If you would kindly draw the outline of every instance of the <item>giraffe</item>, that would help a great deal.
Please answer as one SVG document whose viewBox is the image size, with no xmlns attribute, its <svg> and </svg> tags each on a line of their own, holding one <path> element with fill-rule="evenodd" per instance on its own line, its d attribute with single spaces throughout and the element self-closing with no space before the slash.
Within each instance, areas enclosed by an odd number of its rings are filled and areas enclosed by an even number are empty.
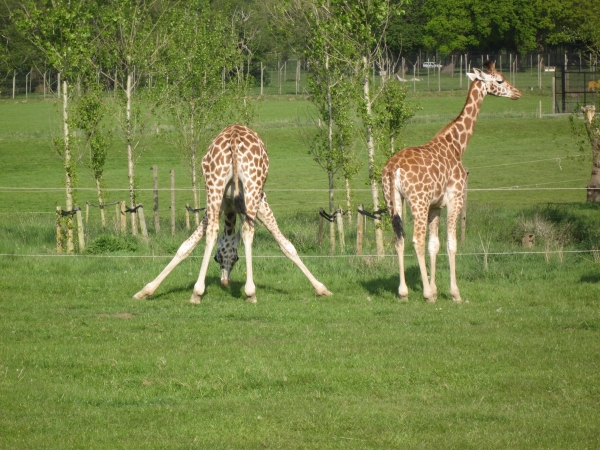
<svg viewBox="0 0 600 450">
<path fill-rule="evenodd" d="M 520 91 L 509 83 L 502 74 L 496 71 L 493 62 L 486 62 L 484 66 L 485 70 L 473 69 L 474 73 L 467 74 L 471 81 L 466 102 L 460 115 L 447 125 L 428 142 L 420 146 L 405 148 L 394 155 L 386 164 L 382 172 L 382 187 L 389 214 L 391 218 L 395 236 L 395 247 L 398 255 L 400 282 L 398 291 L 400 300 L 405 301 L 409 298 L 404 272 L 404 233 L 400 216 L 403 202 L 407 201 L 412 213 L 414 225 L 413 242 L 419 265 L 423 286 L 423 294 L 427 302 L 435 302 L 437 298 L 437 288 L 435 282 L 436 257 L 440 246 L 438 235 L 438 228 L 441 207 L 447 207 L 447 249 L 450 271 L 450 294 L 455 302 L 462 302 L 456 281 L 455 268 L 455 257 L 457 249 L 456 232 L 456 223 L 463 205 L 467 174 L 462 164 L 462 156 L 473 133 L 476 121 L 483 99 L 488 94 L 517 100 L 521 95 Z M 427 225 L 429 229 L 430 280 L 428 279 L 425 258 L 425 242 Z"/>
<path fill-rule="evenodd" d="M 206 245 L 198 279 L 194 286 L 190 303 L 200 303 L 205 290 L 205 279 L 211 253 L 216 242 L 217 248 L 214 258 L 221 268 L 221 285 L 229 286 L 231 270 L 238 259 L 237 246 L 240 240 L 240 232 L 245 247 L 247 280 L 244 289 L 247 300 L 252 303 L 256 303 L 256 288 L 253 280 L 252 261 L 252 244 L 254 233 L 255 219 L 259 220 L 275 238 L 285 256 L 295 263 L 309 280 L 318 295 L 324 296 L 331 295 L 327 288 L 313 276 L 300 259 L 294 247 L 281 233 L 266 198 L 263 188 L 268 174 L 269 162 L 264 144 L 256 132 L 242 125 L 231 125 L 223 130 L 215 137 L 202 160 L 202 168 L 205 180 L 207 196 L 206 211 L 200 224 L 194 232 L 179 248 L 174 257 L 158 276 L 140 291 L 134 295 L 134 299 L 143 299 L 153 294 L 160 284 L 177 265 L 188 256 L 205 234 Z M 219 219 L 220 215 L 225 215 L 225 228 L 222 236 L 218 237 Z M 237 213 L 244 217 L 242 229 L 235 233 Z"/>
</svg>

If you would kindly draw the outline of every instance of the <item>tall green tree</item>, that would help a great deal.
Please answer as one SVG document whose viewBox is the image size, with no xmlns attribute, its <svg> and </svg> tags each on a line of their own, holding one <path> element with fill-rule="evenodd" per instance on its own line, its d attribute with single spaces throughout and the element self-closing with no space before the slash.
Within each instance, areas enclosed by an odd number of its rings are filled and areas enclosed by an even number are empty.
<svg viewBox="0 0 600 450">
<path fill-rule="evenodd" d="M 106 227 L 106 218 L 104 208 L 105 199 L 103 190 L 104 186 L 104 169 L 112 134 L 106 127 L 105 120 L 108 110 L 107 106 L 103 99 L 104 94 L 102 85 L 97 82 L 92 73 L 80 80 L 82 95 L 77 99 L 73 124 L 83 132 L 82 147 L 88 155 L 87 164 L 96 187 L 97 200 L 99 204 L 102 228 Z"/>
<path fill-rule="evenodd" d="M 45 0 L 39 3 L 31 2 L 23 4 L 22 8 L 15 12 L 15 22 L 21 31 L 43 55 L 50 65 L 62 75 L 62 137 L 56 141 L 56 150 L 62 161 L 65 172 L 66 210 L 72 212 L 74 205 L 74 190 L 76 186 L 76 164 L 77 158 L 73 157 L 69 116 L 70 110 L 69 101 L 71 97 L 70 88 L 86 70 L 93 53 L 93 30 L 92 23 L 97 11 L 95 2 L 90 2 L 83 0 Z M 67 252 L 74 252 L 72 215 L 67 218 Z"/>
<path fill-rule="evenodd" d="M 202 153 L 215 135 L 227 124 L 235 122 L 248 123 L 251 115 L 251 103 L 247 97 L 249 81 L 247 72 L 242 69 L 246 63 L 244 50 L 238 43 L 239 34 L 235 28 L 235 21 L 231 21 L 220 12 L 211 11 L 208 0 L 192 1 L 171 12 L 172 33 L 167 46 L 163 70 L 169 74 L 169 83 L 163 86 L 168 110 L 174 120 L 178 133 L 177 143 L 182 152 L 190 170 L 194 209 L 199 209 L 198 188 L 198 167 Z M 196 224 L 199 225 L 199 214 L 195 213 Z"/>
<path fill-rule="evenodd" d="M 117 118 L 120 124 L 122 138 L 126 148 L 128 165 L 127 171 L 130 208 L 134 210 L 137 205 L 135 167 L 145 148 L 146 131 L 154 106 L 150 92 L 149 80 L 158 74 L 158 63 L 164 54 L 173 23 L 167 23 L 169 4 L 160 0 L 102 0 L 96 22 L 99 32 L 97 48 L 99 67 L 105 77 L 112 81 L 118 100 Z M 132 232 L 137 235 L 137 216 L 133 211 L 130 215 Z"/>
<path fill-rule="evenodd" d="M 391 18 L 401 13 L 401 2 L 393 2 L 389 0 L 359 0 L 350 2 L 349 0 L 337 0 L 335 3 L 343 20 L 344 33 L 346 40 L 353 48 L 349 62 L 355 69 L 358 79 L 362 81 L 361 100 L 359 106 L 359 112 L 362 119 L 364 136 L 366 144 L 369 181 L 374 210 L 379 210 L 379 180 L 376 162 L 377 135 L 375 127 L 377 122 L 377 114 L 374 110 L 374 105 L 386 84 L 380 84 L 378 88 L 373 85 L 373 72 L 376 66 L 386 69 L 390 66 L 385 62 L 388 58 L 386 41 L 388 28 Z M 374 219 L 377 254 L 382 257 L 384 253 L 383 238 L 383 233 L 380 219 Z"/>
</svg>

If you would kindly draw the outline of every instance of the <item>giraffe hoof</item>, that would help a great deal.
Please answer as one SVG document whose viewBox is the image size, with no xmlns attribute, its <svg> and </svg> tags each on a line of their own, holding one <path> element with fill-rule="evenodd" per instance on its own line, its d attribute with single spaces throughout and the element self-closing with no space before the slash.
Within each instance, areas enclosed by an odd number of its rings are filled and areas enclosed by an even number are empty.
<svg viewBox="0 0 600 450">
<path fill-rule="evenodd" d="M 333 294 L 323 285 L 322 285 L 317 288 L 315 288 L 315 291 L 317 295 L 322 296 L 330 296 Z"/>
<path fill-rule="evenodd" d="M 408 300 L 408 295 L 402 296 L 403 295 L 399 296 L 399 302 L 406 303 L 410 300 Z"/>
<path fill-rule="evenodd" d="M 425 299 L 427 303 L 436 303 L 437 297 L 435 296 L 431 296 L 433 297 L 425 298 Z"/>
<path fill-rule="evenodd" d="M 453 302 L 456 303 L 462 303 L 463 301 L 461 297 L 459 296 L 455 297 L 453 297 Z"/>
<path fill-rule="evenodd" d="M 190 303 L 196 304 L 200 304 L 201 302 L 201 296 L 195 293 L 193 293 L 190 299 Z"/>
<path fill-rule="evenodd" d="M 137 293 L 133 296 L 133 299 L 135 299 L 139 300 L 144 299 L 150 296 L 152 294 L 146 293 L 145 289 L 143 289 Z"/>
<path fill-rule="evenodd" d="M 257 303 L 257 299 L 255 294 L 247 297 L 247 301 L 250 303 L 255 304 Z"/>
</svg>

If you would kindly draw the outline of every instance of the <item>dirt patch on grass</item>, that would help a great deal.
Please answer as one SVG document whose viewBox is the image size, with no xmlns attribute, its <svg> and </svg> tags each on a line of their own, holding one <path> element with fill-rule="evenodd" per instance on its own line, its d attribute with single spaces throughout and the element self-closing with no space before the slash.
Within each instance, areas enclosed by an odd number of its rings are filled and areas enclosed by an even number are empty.
<svg viewBox="0 0 600 450">
<path fill-rule="evenodd" d="M 134 317 L 133 314 L 129 313 L 119 313 L 115 314 L 100 314 L 97 316 L 103 318 L 110 317 L 124 319 L 131 319 Z"/>
</svg>

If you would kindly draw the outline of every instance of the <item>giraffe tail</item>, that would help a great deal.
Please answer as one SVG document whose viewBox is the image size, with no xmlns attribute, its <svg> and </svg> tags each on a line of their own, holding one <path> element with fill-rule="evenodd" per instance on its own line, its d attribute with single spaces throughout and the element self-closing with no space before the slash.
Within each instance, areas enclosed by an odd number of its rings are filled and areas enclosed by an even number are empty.
<svg viewBox="0 0 600 450">
<path fill-rule="evenodd" d="M 394 212 L 392 218 L 392 225 L 395 235 L 398 239 L 404 237 L 404 232 L 403 227 L 402 220 L 399 214 L 400 213 Z"/>
<path fill-rule="evenodd" d="M 231 141 L 232 160 L 233 170 L 234 192 L 234 204 L 236 211 L 240 214 L 246 215 L 246 209 L 245 200 L 243 195 L 244 194 L 240 192 L 239 185 L 238 154 L 238 134 L 234 131 Z"/>
<path fill-rule="evenodd" d="M 397 239 L 400 239 L 404 237 L 404 232 L 402 220 L 400 213 L 396 209 L 397 204 L 396 199 L 397 194 L 395 189 L 394 176 L 394 171 L 390 170 L 388 173 L 388 180 L 389 184 L 388 188 L 391 196 L 389 203 L 388 204 L 392 208 L 388 207 L 394 233 Z M 402 209 L 402 199 L 400 202 L 400 212 Z"/>
</svg>

